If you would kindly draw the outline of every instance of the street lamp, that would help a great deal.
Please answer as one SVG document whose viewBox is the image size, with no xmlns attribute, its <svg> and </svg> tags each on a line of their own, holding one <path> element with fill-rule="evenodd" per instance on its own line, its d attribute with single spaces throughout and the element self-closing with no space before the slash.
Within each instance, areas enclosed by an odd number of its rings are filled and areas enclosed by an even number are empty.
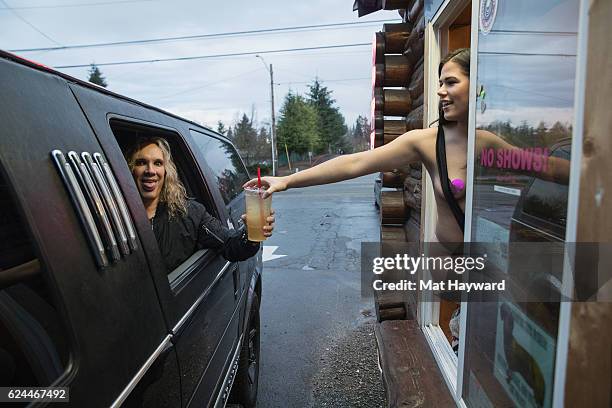
<svg viewBox="0 0 612 408">
<path fill-rule="evenodd" d="M 260 59 L 268 71 L 270 75 L 270 83 L 271 105 L 271 119 L 272 123 L 271 130 L 271 137 L 272 159 L 272 175 L 276 177 L 276 155 L 275 132 L 275 111 L 274 107 L 273 70 L 272 64 L 269 65 L 269 68 L 262 56 L 257 54 L 256 57 Z"/>
</svg>

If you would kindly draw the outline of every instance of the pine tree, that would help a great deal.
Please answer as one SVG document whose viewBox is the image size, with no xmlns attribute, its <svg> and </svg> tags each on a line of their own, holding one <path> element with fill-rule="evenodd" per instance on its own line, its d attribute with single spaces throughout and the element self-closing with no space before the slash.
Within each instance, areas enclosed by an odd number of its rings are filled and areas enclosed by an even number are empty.
<svg viewBox="0 0 612 408">
<path fill-rule="evenodd" d="M 223 135 L 226 135 L 227 131 L 223 122 L 219 120 L 217 124 L 217 132 Z"/>
<path fill-rule="evenodd" d="M 92 63 L 90 67 L 88 81 L 97 85 L 101 86 L 105 88 L 107 87 L 107 83 L 104 77 L 99 69 L 96 65 Z"/>
<path fill-rule="evenodd" d="M 276 135 L 278 144 L 278 150 L 282 152 L 286 143 L 288 151 L 303 154 L 311 151 L 316 151 L 317 146 L 320 146 L 320 136 L 318 126 L 318 119 L 317 112 L 313 106 L 306 102 L 302 96 L 289 92 L 286 96 L 280 111 L 280 117 L 278 122 Z"/>
<path fill-rule="evenodd" d="M 258 163 L 266 162 L 271 166 L 272 155 L 271 148 L 271 140 L 268 129 L 263 126 L 259 128 L 255 148 L 255 158 Z"/>
<path fill-rule="evenodd" d="M 247 166 L 252 166 L 255 162 L 256 148 L 258 140 L 257 139 L 258 136 L 257 131 L 253 126 L 252 121 L 248 118 L 246 114 L 243 114 L 241 120 L 234 126 L 232 134 L 233 134 L 233 142 L 243 158 Z"/>
<path fill-rule="evenodd" d="M 364 151 L 369 149 L 370 137 L 370 125 L 368 120 L 366 117 L 359 115 L 351 132 L 351 142 L 353 147 L 353 151 Z"/>
<path fill-rule="evenodd" d="M 336 101 L 331 96 L 332 92 L 326 87 L 321 85 L 318 79 L 315 79 L 313 83 L 309 86 L 308 101 L 316 110 L 318 118 L 318 124 L 320 136 L 320 143 L 317 147 L 317 151 L 330 153 L 342 150 L 346 151 L 348 143 L 345 137 L 347 134 L 347 129 L 343 115 L 339 112 L 339 108 L 334 105 Z"/>
</svg>

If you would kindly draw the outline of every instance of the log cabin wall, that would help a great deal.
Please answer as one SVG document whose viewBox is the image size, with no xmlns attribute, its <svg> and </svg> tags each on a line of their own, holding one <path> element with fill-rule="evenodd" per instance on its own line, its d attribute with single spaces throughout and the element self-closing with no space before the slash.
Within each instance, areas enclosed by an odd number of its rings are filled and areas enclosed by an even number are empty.
<svg viewBox="0 0 612 408">
<path fill-rule="evenodd" d="M 411 130 L 423 128 L 424 112 L 423 104 L 424 76 L 424 33 L 425 29 L 424 0 L 399 0 L 387 1 L 383 0 L 383 8 L 387 10 L 397 9 L 403 19 L 402 23 L 384 24 L 382 30 L 375 34 L 373 48 L 373 75 L 372 123 L 371 147 L 375 148 L 391 142 L 399 136 Z M 384 249 L 386 245 L 398 242 L 419 242 L 421 225 L 422 179 L 422 167 L 419 162 L 400 169 L 380 174 L 383 188 L 380 193 L 380 238 L 382 251 L 381 255 L 385 256 Z M 416 299 L 406 298 L 401 293 L 377 295 L 376 308 L 379 321 L 383 320 L 413 318 L 416 307 Z"/>
</svg>

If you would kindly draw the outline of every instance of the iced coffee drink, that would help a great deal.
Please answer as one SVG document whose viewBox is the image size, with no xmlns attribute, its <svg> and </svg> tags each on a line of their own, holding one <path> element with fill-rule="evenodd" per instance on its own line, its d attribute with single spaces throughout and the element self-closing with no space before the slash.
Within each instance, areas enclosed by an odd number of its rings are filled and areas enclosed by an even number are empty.
<svg viewBox="0 0 612 408">
<path fill-rule="evenodd" d="M 267 224 L 266 220 L 269 215 L 270 217 L 271 205 L 271 195 L 263 200 L 262 196 L 266 189 L 252 188 L 247 188 L 245 189 L 248 238 L 250 241 L 259 242 L 266 240 L 264 235 L 263 227 Z"/>
</svg>

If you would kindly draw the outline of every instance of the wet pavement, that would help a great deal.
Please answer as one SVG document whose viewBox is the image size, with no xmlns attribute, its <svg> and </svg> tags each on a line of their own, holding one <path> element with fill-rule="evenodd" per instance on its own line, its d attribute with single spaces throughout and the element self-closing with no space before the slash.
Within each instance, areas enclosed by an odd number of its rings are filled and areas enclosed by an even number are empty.
<svg viewBox="0 0 612 408">
<path fill-rule="evenodd" d="M 298 189 L 276 194 L 273 199 L 277 222 L 274 236 L 265 243 L 268 253 L 286 256 L 266 261 L 264 265 L 261 316 L 262 333 L 261 342 L 261 362 L 258 407 L 373 407 L 384 406 L 384 393 L 377 364 L 373 325 L 375 320 L 372 300 L 362 299 L 360 295 L 360 241 L 370 242 L 379 240 L 378 214 L 375 208 L 373 191 L 375 175 L 335 184 Z"/>
</svg>

